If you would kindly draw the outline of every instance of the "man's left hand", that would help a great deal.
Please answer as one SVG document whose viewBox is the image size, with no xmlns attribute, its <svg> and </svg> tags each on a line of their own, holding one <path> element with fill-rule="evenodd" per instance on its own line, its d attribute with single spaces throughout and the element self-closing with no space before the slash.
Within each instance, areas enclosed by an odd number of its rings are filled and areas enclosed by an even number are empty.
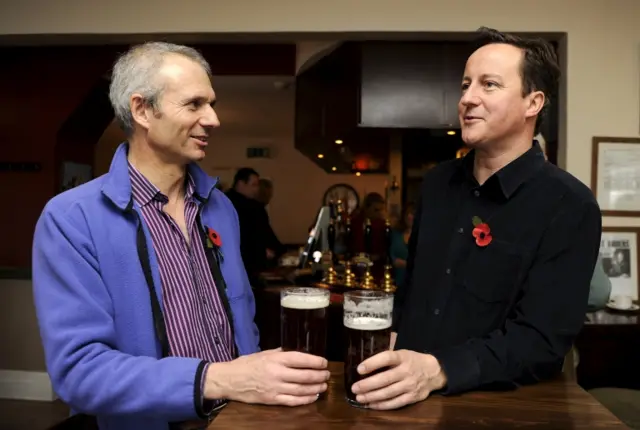
<svg viewBox="0 0 640 430">
<path fill-rule="evenodd" d="M 435 357 L 428 354 L 423 354 L 408 350 L 399 350 L 397 351 L 384 351 L 362 362 L 358 368 L 358 372 L 362 375 L 369 374 L 379 369 L 388 368 L 387 370 L 364 379 L 354 384 L 352 390 L 357 395 L 356 400 L 371 409 L 384 410 L 396 409 L 426 399 L 432 391 L 440 389 L 446 385 L 446 377 Z"/>
</svg>

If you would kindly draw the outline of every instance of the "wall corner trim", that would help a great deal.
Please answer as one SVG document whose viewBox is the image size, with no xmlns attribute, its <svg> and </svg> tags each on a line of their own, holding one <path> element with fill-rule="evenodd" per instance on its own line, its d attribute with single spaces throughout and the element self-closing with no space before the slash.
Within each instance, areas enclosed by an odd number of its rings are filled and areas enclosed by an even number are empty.
<svg viewBox="0 0 640 430">
<path fill-rule="evenodd" d="M 57 399 L 57 395 L 53 391 L 51 381 L 47 372 L 41 371 L 0 370 L 0 398 L 18 400 L 53 401 Z"/>
</svg>

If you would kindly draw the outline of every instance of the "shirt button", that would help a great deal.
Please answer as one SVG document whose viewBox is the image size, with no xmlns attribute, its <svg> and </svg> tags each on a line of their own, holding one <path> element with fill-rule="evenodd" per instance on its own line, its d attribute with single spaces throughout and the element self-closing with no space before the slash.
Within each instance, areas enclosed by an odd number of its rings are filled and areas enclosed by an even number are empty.
<svg viewBox="0 0 640 430">
<path fill-rule="evenodd" d="M 480 192 L 477 190 L 475 190 L 474 193 L 475 196 L 478 197 L 480 196 Z"/>
<path fill-rule="evenodd" d="M 464 231 L 464 230 L 461 226 L 458 230 L 458 232 L 462 234 Z"/>
<path fill-rule="evenodd" d="M 451 273 L 451 269 L 449 268 L 446 269 L 446 274 L 450 274 Z"/>
<path fill-rule="evenodd" d="M 434 315 L 438 315 L 440 314 L 440 310 L 439 309 L 435 309 L 434 311 Z"/>
</svg>

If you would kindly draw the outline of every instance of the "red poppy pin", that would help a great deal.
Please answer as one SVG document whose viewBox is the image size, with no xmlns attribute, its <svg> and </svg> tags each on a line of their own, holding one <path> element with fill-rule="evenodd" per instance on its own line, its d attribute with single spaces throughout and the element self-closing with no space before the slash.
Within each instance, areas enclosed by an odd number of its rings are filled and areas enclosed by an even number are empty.
<svg viewBox="0 0 640 430">
<path fill-rule="evenodd" d="M 476 241 L 476 246 L 484 247 L 490 244 L 492 240 L 491 230 L 488 224 L 484 222 L 478 217 L 474 216 L 472 220 L 474 227 L 472 234 Z"/>
<path fill-rule="evenodd" d="M 224 258 L 221 250 L 222 245 L 222 241 L 220 236 L 217 231 L 207 226 L 207 247 L 215 251 L 220 261 Z"/>
</svg>

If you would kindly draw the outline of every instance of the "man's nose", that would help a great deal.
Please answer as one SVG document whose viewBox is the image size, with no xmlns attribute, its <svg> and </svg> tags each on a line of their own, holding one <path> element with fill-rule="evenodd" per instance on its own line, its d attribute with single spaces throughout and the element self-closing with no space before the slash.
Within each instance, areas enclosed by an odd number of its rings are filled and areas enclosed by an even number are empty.
<svg viewBox="0 0 640 430">
<path fill-rule="evenodd" d="M 201 119 L 201 125 L 205 127 L 216 128 L 220 126 L 220 122 L 216 112 L 214 108 L 210 106 L 205 109 L 207 110 Z"/>
<path fill-rule="evenodd" d="M 462 106 L 477 105 L 479 104 L 479 99 L 477 95 L 477 88 L 473 85 L 468 86 L 461 94 L 460 103 Z"/>
</svg>

